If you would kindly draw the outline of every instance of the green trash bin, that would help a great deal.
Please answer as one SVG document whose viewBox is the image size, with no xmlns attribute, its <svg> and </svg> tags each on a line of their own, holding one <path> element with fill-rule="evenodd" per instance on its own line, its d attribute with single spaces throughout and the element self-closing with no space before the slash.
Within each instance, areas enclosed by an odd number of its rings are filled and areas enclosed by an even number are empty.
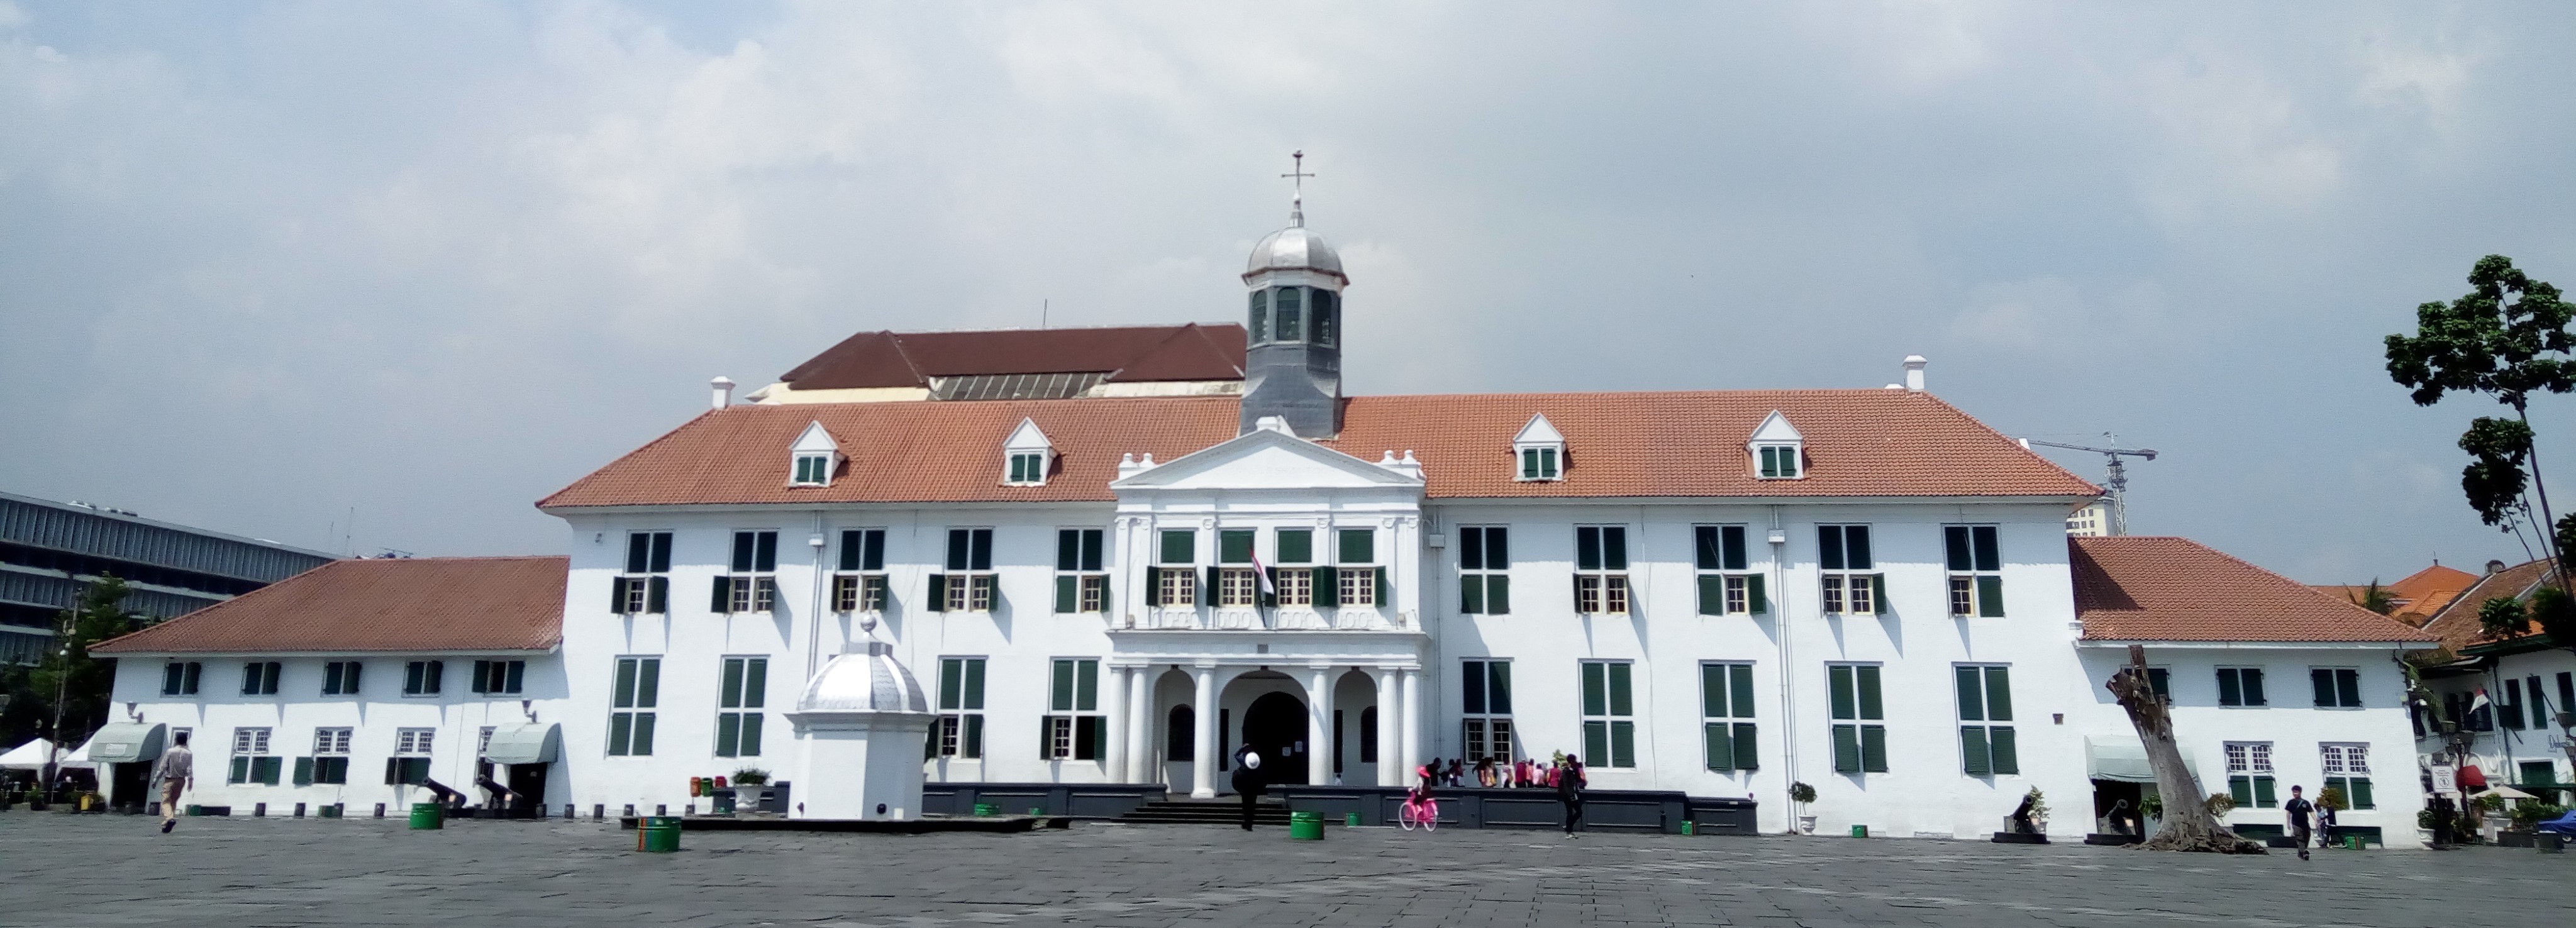
<svg viewBox="0 0 2576 928">
<path fill-rule="evenodd" d="M 638 839 L 637 850 L 645 852 L 677 852 L 680 848 L 680 836 L 683 821 L 678 817 L 660 816 L 651 816 L 642 818 L 637 829 Z"/>
<path fill-rule="evenodd" d="M 1852 837 L 1859 838 L 1865 838 L 1869 836 L 1867 825 L 1852 825 L 1850 832 Z"/>
<path fill-rule="evenodd" d="M 320 818 L 333 819 L 341 818 L 343 813 L 343 805 L 335 803 L 321 806 L 318 811 Z"/>
<path fill-rule="evenodd" d="M 194 817 L 203 815 L 203 808 L 201 804 L 187 804 L 184 808 L 184 814 L 188 816 Z"/>
<path fill-rule="evenodd" d="M 1355 812 L 1346 813 L 1345 824 L 1346 827 L 1360 827 L 1361 823 L 1359 813 Z"/>
<path fill-rule="evenodd" d="M 1691 836 L 1695 835 L 1695 823 L 1693 820 L 1685 819 L 1681 823 L 1681 834 L 1685 836 Z"/>
<path fill-rule="evenodd" d="M 980 817 L 994 816 L 999 814 L 999 808 L 997 804 L 978 803 L 973 806 L 973 812 L 975 816 Z"/>
<path fill-rule="evenodd" d="M 443 828 L 444 810 L 442 805 L 434 803 L 412 803 L 409 816 L 409 828 L 416 830 L 435 830 Z"/>
<path fill-rule="evenodd" d="M 2347 849 L 2354 850 L 2361 850 L 2365 848 L 2365 835 L 2357 834 L 2348 834 L 2344 836 L 2344 843 Z"/>
<path fill-rule="evenodd" d="M 1309 811 L 1292 811 L 1290 815 L 1289 833 L 1291 838 L 1297 840 L 1321 840 L 1324 836 L 1320 814 Z"/>
</svg>

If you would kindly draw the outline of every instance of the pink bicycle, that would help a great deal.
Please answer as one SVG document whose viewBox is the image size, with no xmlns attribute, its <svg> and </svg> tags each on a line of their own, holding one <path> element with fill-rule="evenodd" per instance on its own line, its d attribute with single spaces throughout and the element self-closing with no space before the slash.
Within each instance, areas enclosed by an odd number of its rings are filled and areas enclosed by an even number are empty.
<svg viewBox="0 0 2576 928">
<path fill-rule="evenodd" d="M 1405 830 L 1412 830 L 1418 826 L 1427 831 L 1436 829 L 1438 809 L 1436 801 L 1428 795 L 1419 791 L 1412 791 L 1399 808 L 1399 824 Z"/>
</svg>

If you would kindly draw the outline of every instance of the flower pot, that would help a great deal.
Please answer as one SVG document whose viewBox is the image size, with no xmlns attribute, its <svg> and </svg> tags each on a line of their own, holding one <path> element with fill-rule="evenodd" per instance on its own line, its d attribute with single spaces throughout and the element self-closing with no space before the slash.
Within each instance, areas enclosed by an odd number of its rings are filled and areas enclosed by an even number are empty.
<svg viewBox="0 0 2576 928">
<path fill-rule="evenodd" d="M 1798 831 L 1802 834 L 1813 835 L 1817 826 L 1817 816 L 1811 815 L 1801 815 L 1796 817 Z"/>
</svg>

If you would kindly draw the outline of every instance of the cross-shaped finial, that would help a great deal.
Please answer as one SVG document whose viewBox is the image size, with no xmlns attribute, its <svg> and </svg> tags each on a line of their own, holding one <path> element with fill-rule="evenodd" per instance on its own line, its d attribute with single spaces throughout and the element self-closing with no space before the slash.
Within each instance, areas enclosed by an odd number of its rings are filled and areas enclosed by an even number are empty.
<svg viewBox="0 0 2576 928">
<path fill-rule="evenodd" d="M 1280 175 L 1294 180 L 1296 191 L 1292 198 L 1291 226 L 1302 227 L 1302 179 L 1316 175 L 1302 170 L 1302 149 L 1292 153 L 1293 164 L 1292 172 Z"/>
</svg>

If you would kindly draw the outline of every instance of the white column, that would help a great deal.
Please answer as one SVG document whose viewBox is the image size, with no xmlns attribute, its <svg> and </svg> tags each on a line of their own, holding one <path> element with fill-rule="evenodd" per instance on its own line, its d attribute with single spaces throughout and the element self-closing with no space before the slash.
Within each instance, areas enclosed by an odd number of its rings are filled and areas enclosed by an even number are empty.
<svg viewBox="0 0 2576 928">
<path fill-rule="evenodd" d="M 1215 731 L 1218 713 L 1214 667 L 1198 667 L 1195 673 L 1196 690 L 1193 711 L 1194 716 L 1192 790 L 1192 798 L 1214 798 L 1216 794 L 1213 775 L 1218 762 Z"/>
<path fill-rule="evenodd" d="M 1162 778 L 1153 771 L 1152 734 L 1155 716 L 1150 682 L 1155 676 L 1152 667 L 1135 668 L 1130 679 L 1127 767 L 1122 778 L 1127 783 L 1159 782 Z"/>
<path fill-rule="evenodd" d="M 1377 723 L 1377 778 L 1379 786 L 1403 786 L 1406 774 L 1401 759 L 1399 747 L 1402 728 L 1397 670 L 1381 667 L 1375 669 L 1373 675 L 1376 688 L 1375 708 Z"/>
<path fill-rule="evenodd" d="M 1334 746 L 1332 723 L 1333 699 L 1333 667 L 1311 669 L 1309 686 L 1310 732 L 1308 743 L 1308 783 L 1317 785 L 1330 784 L 1332 754 Z"/>
<path fill-rule="evenodd" d="M 1405 776 L 1411 776 L 1412 771 L 1423 763 L 1423 748 L 1424 734 L 1420 700 L 1421 671 L 1417 669 L 1402 670 L 1402 694 L 1403 738 L 1401 749 L 1404 758 L 1403 771 Z"/>
<path fill-rule="evenodd" d="M 1106 749 L 1101 768 L 1103 780 L 1107 782 L 1123 782 L 1125 777 L 1128 742 L 1126 734 L 1129 718 L 1125 703 L 1128 693 L 1127 678 L 1133 671 L 1129 668 L 1111 667 L 1100 708 L 1104 715 Z"/>
</svg>

